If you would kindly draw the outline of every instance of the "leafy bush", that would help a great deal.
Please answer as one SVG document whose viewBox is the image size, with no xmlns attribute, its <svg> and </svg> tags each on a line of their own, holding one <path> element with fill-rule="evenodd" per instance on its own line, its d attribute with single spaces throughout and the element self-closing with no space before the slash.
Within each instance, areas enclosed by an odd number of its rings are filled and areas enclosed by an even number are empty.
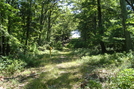
<svg viewBox="0 0 134 89">
<path fill-rule="evenodd" d="M 8 74 L 11 75 L 9 74 L 14 74 L 14 72 L 23 70 L 26 64 L 26 63 L 22 61 L 19 59 L 13 59 L 6 57 L 2 57 L 2 59 L 0 61 L 0 69 L 2 73 Z"/>
<path fill-rule="evenodd" d="M 112 87 L 113 88 L 118 89 L 116 88 L 121 89 L 133 89 L 134 85 L 134 69 L 130 68 L 129 69 L 125 69 L 119 72 L 115 78 L 112 78 L 112 80 L 113 80 L 111 85 Z"/>
</svg>

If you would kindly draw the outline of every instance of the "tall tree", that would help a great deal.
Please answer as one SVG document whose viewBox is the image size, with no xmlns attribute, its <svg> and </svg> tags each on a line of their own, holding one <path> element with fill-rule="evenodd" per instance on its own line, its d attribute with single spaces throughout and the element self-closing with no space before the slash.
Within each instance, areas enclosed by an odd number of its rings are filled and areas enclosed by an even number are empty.
<svg viewBox="0 0 134 89">
<path fill-rule="evenodd" d="M 100 5 L 101 0 L 97 0 L 98 10 L 98 21 L 99 19 L 98 23 L 99 31 L 102 36 L 104 34 L 102 22 L 102 18 L 101 7 L 101 3 Z M 102 48 L 102 53 L 105 53 L 106 52 L 106 48 L 104 42 L 102 41 L 102 37 L 100 40 L 101 50 Z"/>
<path fill-rule="evenodd" d="M 121 11 L 122 19 L 122 29 L 124 30 L 125 40 L 126 49 L 127 53 L 131 48 L 132 50 L 132 45 L 130 35 L 130 33 L 127 29 L 126 23 L 127 15 L 126 5 L 125 0 L 120 0 Z"/>
</svg>

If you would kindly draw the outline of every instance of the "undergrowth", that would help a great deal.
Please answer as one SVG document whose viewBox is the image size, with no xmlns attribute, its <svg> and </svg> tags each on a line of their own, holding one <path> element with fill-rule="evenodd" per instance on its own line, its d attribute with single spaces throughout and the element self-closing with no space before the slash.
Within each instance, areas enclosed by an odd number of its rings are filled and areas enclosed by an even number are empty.
<svg viewBox="0 0 134 89">
<path fill-rule="evenodd" d="M 1 74 L 5 75 L 6 76 L 10 76 L 14 74 L 16 72 L 20 72 L 25 69 L 24 68 L 26 65 L 27 64 L 23 61 L 19 59 L 16 59 L 10 58 L 6 56 L 2 56 L 1 60 L 0 61 L 0 68 Z"/>
</svg>

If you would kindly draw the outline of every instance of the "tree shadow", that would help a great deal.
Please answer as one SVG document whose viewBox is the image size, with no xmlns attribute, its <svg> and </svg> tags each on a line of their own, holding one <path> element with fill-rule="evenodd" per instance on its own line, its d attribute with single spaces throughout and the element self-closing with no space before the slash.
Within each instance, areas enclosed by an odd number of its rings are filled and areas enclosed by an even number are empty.
<svg viewBox="0 0 134 89">
<path fill-rule="evenodd" d="M 62 62 L 67 62 L 78 59 L 80 57 L 74 57 L 74 53 L 73 55 L 72 51 L 68 53 L 64 54 L 64 52 L 69 52 L 66 50 L 67 51 L 63 51 L 63 53 L 55 53 L 53 52 L 50 57 L 50 54 L 44 54 L 44 57 L 41 59 L 44 65 L 46 65 L 50 63 L 57 64 L 64 63 Z M 41 63 L 41 65 L 42 65 L 42 64 Z"/>
<path fill-rule="evenodd" d="M 76 49 L 73 49 L 71 53 L 69 54 L 75 55 L 79 57 L 86 56 L 97 55 L 101 53 L 100 50 L 99 51 L 96 47 L 95 49 L 91 48 L 92 49 L 88 48 L 80 48 Z"/>
<path fill-rule="evenodd" d="M 25 89 L 64 89 L 62 88 L 67 89 L 72 89 L 71 81 L 72 82 L 73 80 L 74 84 L 76 80 L 77 81 L 79 80 L 76 78 L 71 79 L 70 77 L 70 73 L 65 73 L 61 74 L 58 78 L 53 78 L 46 80 L 48 81 L 45 80 L 46 76 L 50 75 L 47 73 L 43 73 L 41 74 L 40 74 L 39 78 L 34 79 L 28 83 L 25 87 Z"/>
</svg>

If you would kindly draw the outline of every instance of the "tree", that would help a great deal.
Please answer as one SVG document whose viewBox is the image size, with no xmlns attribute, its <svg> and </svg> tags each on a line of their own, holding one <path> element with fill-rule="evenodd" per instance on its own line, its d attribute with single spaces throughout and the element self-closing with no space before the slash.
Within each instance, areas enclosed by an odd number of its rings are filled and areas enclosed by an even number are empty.
<svg viewBox="0 0 134 89">
<path fill-rule="evenodd" d="M 103 28 L 104 30 L 102 23 L 102 17 L 101 10 L 101 6 L 100 1 L 102 0 L 97 0 L 98 10 L 98 21 L 99 19 L 98 23 L 99 31 L 102 36 L 104 33 Z M 102 53 L 105 53 L 106 51 L 106 49 L 103 41 L 101 40 L 102 38 L 100 40 L 101 50 L 102 48 Z"/>
<path fill-rule="evenodd" d="M 124 30 L 125 40 L 126 49 L 127 53 L 131 48 L 132 50 L 132 45 L 130 36 L 130 32 L 128 31 L 127 30 L 126 24 L 127 14 L 126 5 L 125 0 L 120 0 L 121 9 L 122 19 L 122 26 L 123 28 L 122 29 Z"/>
<path fill-rule="evenodd" d="M 12 1 L 8 0 L 10 1 L 4 1 L 0 2 L 0 7 L 1 5 L 0 10 L 1 15 L 0 13 L 1 19 L 0 20 L 1 30 L 0 28 L 1 32 L 1 38 L 0 36 L 1 40 L 1 49 L 2 55 L 9 55 L 11 46 L 10 45 L 11 35 L 11 31 L 14 31 L 15 26 L 16 27 L 14 23 L 12 22 L 15 22 L 16 18 L 16 12 L 18 11 L 15 7 L 17 6 L 13 3 L 16 1 Z"/>
</svg>

